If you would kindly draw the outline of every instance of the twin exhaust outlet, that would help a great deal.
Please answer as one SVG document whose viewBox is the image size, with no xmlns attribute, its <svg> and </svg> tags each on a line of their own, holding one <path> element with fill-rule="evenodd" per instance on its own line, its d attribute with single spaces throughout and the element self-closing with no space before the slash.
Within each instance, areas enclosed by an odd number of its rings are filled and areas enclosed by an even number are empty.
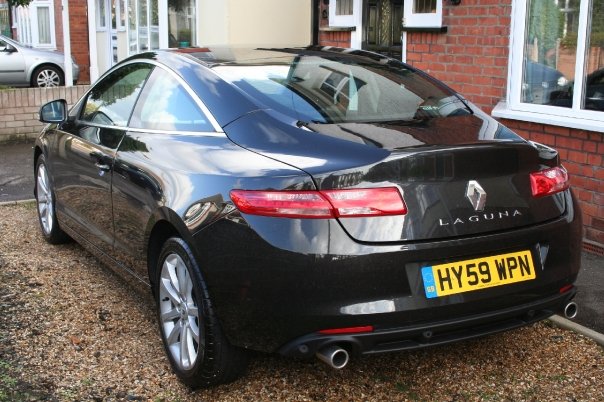
<svg viewBox="0 0 604 402">
<path fill-rule="evenodd" d="M 348 351 L 336 345 L 330 345 L 321 349 L 316 353 L 316 357 L 334 369 L 343 369 L 348 363 L 350 357 Z M 578 312 L 578 306 L 574 301 L 570 301 L 564 306 L 563 311 L 564 316 L 569 319 L 572 319 L 576 317 Z"/>
</svg>

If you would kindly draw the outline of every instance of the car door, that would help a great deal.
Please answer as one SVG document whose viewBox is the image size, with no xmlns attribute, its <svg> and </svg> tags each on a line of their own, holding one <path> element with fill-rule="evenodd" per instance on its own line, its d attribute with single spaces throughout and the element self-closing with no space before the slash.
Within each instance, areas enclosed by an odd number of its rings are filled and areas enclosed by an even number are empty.
<svg viewBox="0 0 604 402">
<path fill-rule="evenodd" d="M 25 61 L 23 54 L 17 49 L 6 41 L 0 38 L 0 84 L 11 85 L 15 84 L 20 85 L 26 84 Z"/>
<path fill-rule="evenodd" d="M 114 233 L 111 193 L 114 160 L 117 148 L 125 134 L 127 124 L 137 97 L 153 66 L 145 63 L 134 63 L 126 65 L 110 74 L 92 88 L 79 105 L 75 120 L 64 124 L 56 130 L 56 150 L 54 159 L 48 162 L 53 170 L 57 208 L 66 218 L 66 223 L 84 239 L 104 253 L 112 254 Z"/>
</svg>

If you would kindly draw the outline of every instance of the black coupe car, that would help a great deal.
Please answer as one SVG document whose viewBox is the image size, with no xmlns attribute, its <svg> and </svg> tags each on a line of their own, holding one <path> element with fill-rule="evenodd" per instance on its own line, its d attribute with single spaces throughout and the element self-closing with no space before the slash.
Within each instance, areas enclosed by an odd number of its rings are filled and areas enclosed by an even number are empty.
<svg viewBox="0 0 604 402">
<path fill-rule="evenodd" d="M 359 50 L 311 47 L 274 49 L 204 48 L 146 53 L 129 58 L 108 71 L 69 112 L 63 99 L 42 106 L 40 119 L 48 124 L 35 143 L 36 196 L 42 233 L 51 244 L 73 238 L 114 269 L 153 292 L 165 348 L 176 374 L 190 387 L 209 386 L 237 379 L 245 367 L 248 348 L 298 358 L 318 357 L 339 369 L 353 356 L 426 347 L 489 334 L 529 324 L 564 310 L 571 316 L 576 312 L 574 283 L 580 266 L 581 214 L 569 188 L 568 176 L 554 149 L 520 138 L 442 83 L 399 61 Z"/>
</svg>

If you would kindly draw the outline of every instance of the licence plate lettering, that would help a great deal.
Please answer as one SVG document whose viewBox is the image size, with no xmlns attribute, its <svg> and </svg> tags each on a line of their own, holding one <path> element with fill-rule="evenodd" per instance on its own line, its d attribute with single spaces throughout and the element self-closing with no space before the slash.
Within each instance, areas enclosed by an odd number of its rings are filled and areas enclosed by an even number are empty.
<svg viewBox="0 0 604 402">
<path fill-rule="evenodd" d="M 436 265 L 421 268 L 421 272 L 424 282 L 425 293 L 428 298 L 438 297 L 482 289 L 535 279 L 536 276 L 530 251 L 517 252 L 469 260 Z"/>
</svg>

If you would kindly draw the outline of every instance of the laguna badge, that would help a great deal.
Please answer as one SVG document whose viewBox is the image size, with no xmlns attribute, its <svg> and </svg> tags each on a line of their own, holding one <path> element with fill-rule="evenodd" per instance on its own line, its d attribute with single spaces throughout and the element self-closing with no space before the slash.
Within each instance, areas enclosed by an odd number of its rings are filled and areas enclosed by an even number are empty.
<svg viewBox="0 0 604 402">
<path fill-rule="evenodd" d="M 472 205 L 475 211 L 483 211 L 486 203 L 486 193 L 477 181 L 473 180 L 469 180 L 466 192 L 466 197 Z"/>
</svg>

